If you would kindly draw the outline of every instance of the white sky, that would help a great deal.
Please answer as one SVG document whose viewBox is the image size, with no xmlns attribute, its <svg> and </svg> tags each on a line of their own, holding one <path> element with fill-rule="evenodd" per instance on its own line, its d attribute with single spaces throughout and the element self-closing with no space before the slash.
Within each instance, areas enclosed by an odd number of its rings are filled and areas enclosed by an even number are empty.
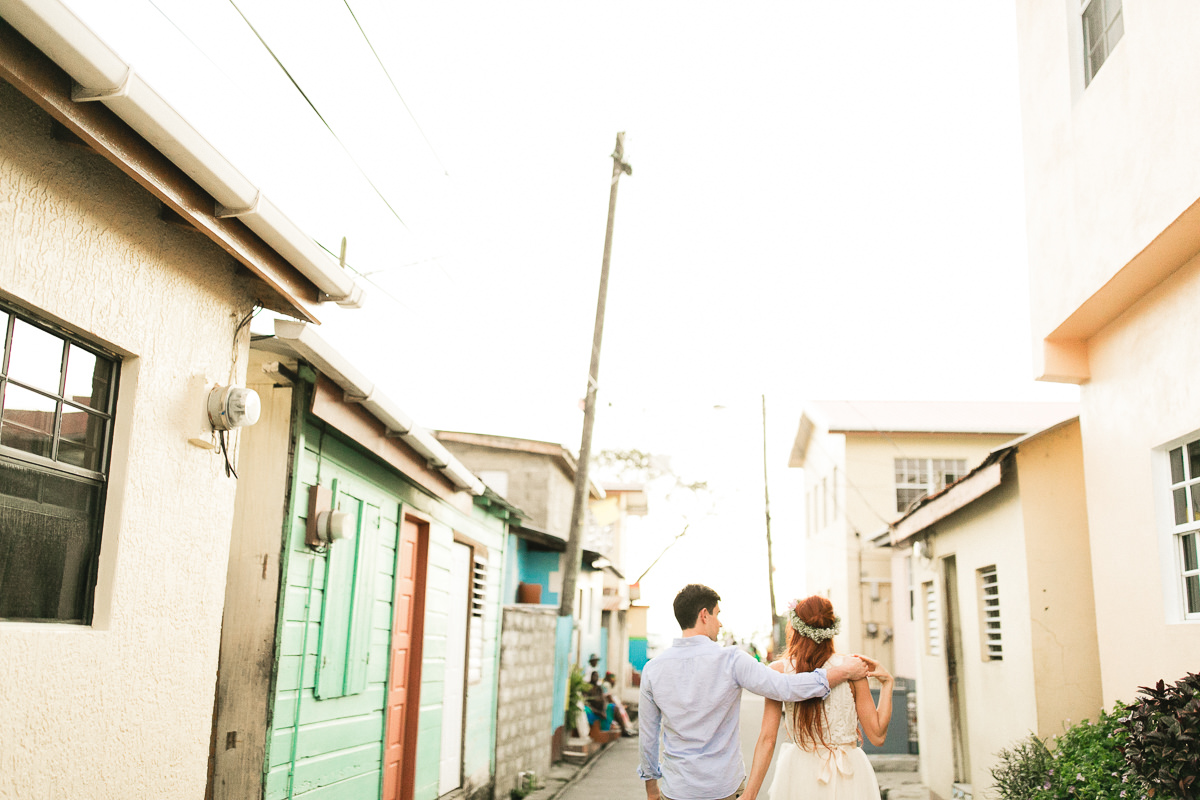
<svg viewBox="0 0 1200 800">
<path fill-rule="evenodd" d="M 342 0 L 235 0 L 336 132 L 342 149 L 227 0 L 67 0 L 75 11 L 316 240 L 334 252 L 346 235 L 350 265 L 369 276 L 367 308 L 350 312 L 323 307 L 323 333 L 423 425 L 551 440 L 578 447 L 615 133 L 624 130 L 633 175 L 620 181 L 595 447 L 631 447 L 670 454 L 680 475 L 714 485 L 714 506 L 662 560 L 643 585 L 655 628 L 671 635 L 670 597 L 687 580 L 709 582 L 725 596 L 723 618 L 743 635 L 765 623 L 767 600 L 763 528 L 760 394 L 767 394 L 773 523 L 780 599 L 803 592 L 799 474 L 785 463 L 803 399 L 1076 399 L 1075 388 L 1033 383 L 1031 373 L 1014 11 L 1011 3 L 486 3 L 349 1 L 420 127 L 420 131 L 373 57 Z M 684 524 L 678 509 L 662 502 L 630 545 L 625 571 L 634 578 Z M 400 223 L 358 171 L 357 162 L 404 222 Z"/>
</svg>

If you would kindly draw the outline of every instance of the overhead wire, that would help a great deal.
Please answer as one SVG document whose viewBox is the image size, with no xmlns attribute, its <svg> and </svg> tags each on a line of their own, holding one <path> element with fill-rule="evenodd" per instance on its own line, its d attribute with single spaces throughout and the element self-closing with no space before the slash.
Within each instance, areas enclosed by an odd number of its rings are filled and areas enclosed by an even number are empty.
<svg viewBox="0 0 1200 800">
<path fill-rule="evenodd" d="M 354 267 L 348 262 L 341 262 L 343 266 L 349 269 L 364 280 L 368 282 L 389 299 L 396 304 L 407 311 L 414 312 L 412 308 L 397 298 L 381 285 L 369 276 L 379 271 L 367 273 L 362 272 Z M 335 259 L 339 259 L 339 256 L 318 241 L 317 245 Z"/>
<path fill-rule="evenodd" d="M 388 209 L 406 230 L 411 230 L 407 224 L 343 142 L 323 115 L 284 64 L 234 0 L 229 0 L 230 4 L 235 10 L 254 34 L 298 92 L 325 126 L 353 164 Z"/>
<path fill-rule="evenodd" d="M 445 176 L 449 178 L 449 173 L 442 160 L 411 109 L 408 105 L 391 75 L 372 43 L 361 23 L 347 0 L 342 0 L 379 65 L 392 87 L 395 93 L 427 145 L 434 158 L 442 169 Z"/>
</svg>

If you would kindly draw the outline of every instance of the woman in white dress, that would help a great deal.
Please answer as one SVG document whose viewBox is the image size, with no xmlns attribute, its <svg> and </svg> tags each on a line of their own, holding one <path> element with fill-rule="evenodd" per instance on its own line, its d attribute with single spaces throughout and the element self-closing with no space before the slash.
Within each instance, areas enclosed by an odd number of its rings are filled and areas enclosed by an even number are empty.
<svg viewBox="0 0 1200 800">
<path fill-rule="evenodd" d="M 859 745 L 859 724 L 872 745 L 883 745 L 892 709 L 893 676 L 874 660 L 865 659 L 872 670 L 868 674 L 881 682 L 879 704 L 875 706 L 866 679 L 839 684 L 823 699 L 813 699 L 797 703 L 766 700 L 760 733 L 754 752 L 752 768 L 742 800 L 756 800 L 774 752 L 780 719 L 784 719 L 787 736 L 768 794 L 769 800 L 879 800 L 880 794 L 873 768 Z M 840 619 L 834 615 L 832 604 L 825 597 L 815 596 L 789 604 L 787 655 L 770 667 L 784 673 L 803 672 L 840 663 L 841 656 L 834 653 L 832 637 L 840 630 Z"/>
</svg>

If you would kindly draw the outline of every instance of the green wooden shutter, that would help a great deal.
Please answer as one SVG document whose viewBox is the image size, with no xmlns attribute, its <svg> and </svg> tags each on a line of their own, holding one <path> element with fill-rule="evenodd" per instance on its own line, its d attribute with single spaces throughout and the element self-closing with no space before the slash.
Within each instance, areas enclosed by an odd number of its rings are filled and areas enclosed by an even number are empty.
<svg viewBox="0 0 1200 800">
<path fill-rule="evenodd" d="M 375 575 L 378 571 L 377 553 L 381 513 L 378 507 L 362 502 L 359 507 L 359 518 L 355 570 L 346 662 L 345 694 L 361 693 L 366 690 L 374 600 Z"/>
<path fill-rule="evenodd" d="M 359 529 L 355 523 L 343 539 L 330 544 L 326 552 L 326 572 L 324 586 L 315 694 L 318 698 L 325 699 L 343 696 L 345 692 L 346 657 L 349 638 L 350 615 L 353 598 L 353 584 Z M 350 512 L 357 523 L 361 519 L 361 501 L 340 492 L 336 479 L 332 484 L 335 510 Z M 358 508 L 351 508 L 352 503 Z"/>
</svg>

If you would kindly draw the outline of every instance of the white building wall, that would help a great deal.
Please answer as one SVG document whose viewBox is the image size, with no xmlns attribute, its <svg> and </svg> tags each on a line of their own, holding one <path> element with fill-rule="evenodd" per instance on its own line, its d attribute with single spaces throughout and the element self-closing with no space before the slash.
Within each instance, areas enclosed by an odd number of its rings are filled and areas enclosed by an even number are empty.
<svg viewBox="0 0 1200 800">
<path fill-rule="evenodd" d="M 1034 346 L 1039 367 L 1042 340 L 1200 197 L 1200 159 L 1196 156 L 1193 133 L 1200 125 L 1200 49 L 1194 45 L 1200 35 L 1200 6 L 1185 0 L 1123 3 L 1124 35 L 1087 88 L 1083 87 L 1083 49 L 1078 0 L 1017 0 L 1021 98 L 1027 193 L 1027 211 Z"/>
<path fill-rule="evenodd" d="M 1164 569 L 1176 569 L 1172 539 L 1162 533 L 1164 525 L 1156 514 L 1155 503 L 1167 499 L 1167 489 L 1155 479 L 1153 459 L 1163 444 L 1200 430 L 1200 383 L 1188 367 L 1200 362 L 1200 340 L 1195 331 L 1195 298 L 1200 296 L 1200 258 L 1196 258 L 1135 307 L 1091 340 L 1089 349 L 1092 377 L 1082 388 L 1084 459 L 1104 702 L 1131 701 L 1138 687 L 1163 679 L 1173 682 L 1200 665 L 1200 620 L 1183 621 L 1178 618 L 1178 587 L 1173 580 L 1164 581 Z M 1137 631 L 1137 647 L 1130 647 L 1130 630 Z"/>
<path fill-rule="evenodd" d="M 1200 429 L 1200 384 L 1191 368 L 1198 358 L 1194 304 L 1200 284 L 1193 255 L 1200 247 L 1197 200 L 1200 196 L 1200 162 L 1193 133 L 1200 125 L 1200 6 L 1181 0 L 1123 4 L 1124 35 L 1089 86 L 1083 87 L 1079 3 L 1017 0 L 1035 375 L 1045 374 L 1044 340 L 1056 330 L 1076 340 L 1075 357 L 1082 364 L 1081 424 L 1098 636 L 1104 704 L 1131 699 L 1139 685 L 1177 679 L 1200 663 L 1200 622 L 1172 622 L 1172 586 L 1162 580 L 1172 556 L 1155 511 L 1161 492 L 1154 479 L 1155 448 Z M 1129 647 L 1130 629 L 1137 631 L 1137 647 Z M 1084 303 L 1099 291 L 1105 302 Z"/>
<path fill-rule="evenodd" d="M 0 703 L 5 719 L 0 728 L 0 797 L 177 798 L 191 800 L 204 795 L 235 481 L 225 476 L 221 457 L 186 442 L 203 431 L 204 383 L 243 377 L 246 358 L 244 338 L 233 361 L 233 330 L 252 305 L 249 287 L 231 258 L 204 238 L 158 220 L 159 203 L 104 159 L 51 139 L 51 119 L 7 84 L 0 82 L 0 288 L 14 302 L 123 354 L 94 625 L 0 623 Z"/>
</svg>

